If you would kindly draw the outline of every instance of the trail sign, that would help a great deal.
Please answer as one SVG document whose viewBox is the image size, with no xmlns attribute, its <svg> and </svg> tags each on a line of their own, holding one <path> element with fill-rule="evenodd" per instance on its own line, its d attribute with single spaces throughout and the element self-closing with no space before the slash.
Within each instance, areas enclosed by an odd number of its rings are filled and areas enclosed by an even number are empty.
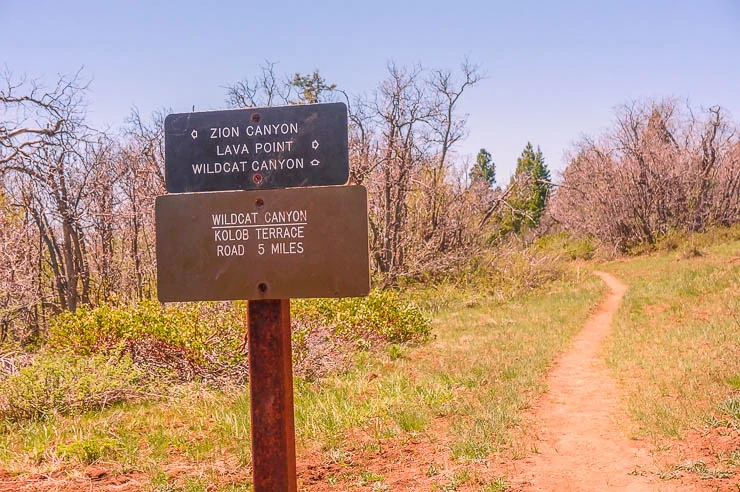
<svg viewBox="0 0 740 492">
<path fill-rule="evenodd" d="M 349 175 L 347 109 L 344 103 L 319 104 L 256 108 L 205 112 L 170 114 L 165 118 L 165 179 L 167 191 L 171 193 L 282 188 L 310 186 L 339 185 L 347 183 Z"/>
<path fill-rule="evenodd" d="M 290 310 L 290 298 L 367 296 L 370 289 L 367 210 L 367 190 L 361 186 L 331 186 L 346 184 L 349 178 L 347 108 L 341 103 L 170 114 L 165 120 L 165 183 L 168 194 L 155 199 L 158 298 L 162 301 L 248 300 L 248 329 L 252 434 L 253 484 L 255 492 L 296 492 L 296 474 Z"/>
<path fill-rule="evenodd" d="M 231 300 L 242 299 L 278 299 L 310 297 L 347 297 L 368 295 L 369 291 L 369 266 L 367 210 L 367 191 L 362 185 L 308 188 L 163 195 L 156 198 L 156 237 L 158 296 L 161 301 Z"/>
</svg>

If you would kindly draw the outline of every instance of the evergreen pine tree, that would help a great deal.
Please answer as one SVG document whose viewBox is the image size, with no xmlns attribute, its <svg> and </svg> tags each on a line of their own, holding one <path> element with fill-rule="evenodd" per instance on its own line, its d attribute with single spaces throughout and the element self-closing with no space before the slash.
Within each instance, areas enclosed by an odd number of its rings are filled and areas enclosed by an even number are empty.
<svg viewBox="0 0 740 492">
<path fill-rule="evenodd" d="M 484 148 L 481 148 L 476 158 L 476 162 L 469 174 L 471 182 L 481 181 L 486 183 L 490 188 L 496 182 L 495 175 L 495 164 L 492 160 L 491 154 Z"/>
<path fill-rule="evenodd" d="M 550 181 L 550 173 L 545 163 L 543 155 L 539 147 L 535 151 L 532 143 L 528 142 L 521 155 L 517 160 L 517 168 L 509 186 L 514 187 L 511 192 L 509 202 L 513 210 L 505 216 L 502 225 L 505 233 L 511 231 L 518 234 L 529 228 L 536 226 L 539 222 L 544 211 L 551 188 Z"/>
<path fill-rule="evenodd" d="M 303 75 L 297 72 L 294 77 L 289 83 L 296 88 L 299 99 L 296 101 L 290 101 L 294 104 L 313 104 L 321 102 L 326 94 L 330 94 L 336 88 L 336 84 L 327 84 L 326 80 L 321 75 L 317 69 L 310 75 Z"/>
</svg>

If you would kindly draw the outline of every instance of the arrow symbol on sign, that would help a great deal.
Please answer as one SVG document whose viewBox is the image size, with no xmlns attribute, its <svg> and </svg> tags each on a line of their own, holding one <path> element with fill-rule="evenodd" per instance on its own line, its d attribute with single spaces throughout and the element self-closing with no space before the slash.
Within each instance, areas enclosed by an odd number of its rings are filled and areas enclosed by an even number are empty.
<svg viewBox="0 0 740 492">
<path fill-rule="evenodd" d="M 192 139 L 196 139 L 198 135 L 198 134 L 197 130 L 193 129 L 195 130 L 192 130 L 191 135 Z"/>
<path fill-rule="evenodd" d="M 318 159 L 314 159 L 311 161 L 311 165 L 314 166 L 316 166 L 320 164 L 320 161 Z"/>
<path fill-rule="evenodd" d="M 312 144 L 312 148 L 315 150 L 319 147 L 319 142 L 317 140 L 313 140 Z"/>
</svg>

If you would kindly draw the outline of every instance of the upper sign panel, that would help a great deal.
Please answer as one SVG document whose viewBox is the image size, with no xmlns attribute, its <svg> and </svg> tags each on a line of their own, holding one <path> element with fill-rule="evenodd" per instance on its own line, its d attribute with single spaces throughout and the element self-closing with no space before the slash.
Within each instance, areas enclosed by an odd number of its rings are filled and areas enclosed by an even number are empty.
<svg viewBox="0 0 740 492">
<path fill-rule="evenodd" d="M 171 193 L 282 188 L 309 186 L 339 185 L 347 183 L 349 175 L 347 109 L 344 103 L 319 104 L 258 108 L 192 113 L 169 114 L 165 120 L 165 177 L 167 191 Z"/>
</svg>

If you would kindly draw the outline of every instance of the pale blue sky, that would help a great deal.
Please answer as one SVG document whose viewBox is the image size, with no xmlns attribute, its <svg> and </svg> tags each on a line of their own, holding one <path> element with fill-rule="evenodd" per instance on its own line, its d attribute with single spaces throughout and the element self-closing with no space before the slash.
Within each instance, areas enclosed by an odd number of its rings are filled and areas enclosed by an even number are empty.
<svg viewBox="0 0 740 492">
<path fill-rule="evenodd" d="M 377 1 L 366 2 L 332 1 L 297 2 L 288 0 L 207 2 L 186 0 L 175 2 L 35 1 L 0 0 L 0 62 L 16 73 L 51 80 L 57 73 L 71 73 L 83 66 L 91 84 L 89 118 L 98 127 L 118 128 L 135 104 L 144 115 L 162 106 L 182 111 L 225 108 L 225 86 L 255 73 L 266 59 L 277 63 L 278 73 L 308 73 L 318 68 L 326 79 L 351 93 L 370 92 L 385 75 L 388 60 L 402 64 L 420 63 L 429 68 L 455 68 L 464 57 L 481 65 L 489 77 L 468 93 L 462 109 L 469 114 L 470 135 L 457 149 L 472 159 L 479 148 L 488 148 L 499 168 L 499 183 L 506 180 L 527 140 L 541 146 L 550 168 L 563 169 L 563 154 L 582 133 L 594 134 L 611 124 L 615 105 L 640 98 L 671 96 L 690 100 L 695 106 L 723 105 L 740 119 L 740 0 L 580 1 Z"/>
</svg>

